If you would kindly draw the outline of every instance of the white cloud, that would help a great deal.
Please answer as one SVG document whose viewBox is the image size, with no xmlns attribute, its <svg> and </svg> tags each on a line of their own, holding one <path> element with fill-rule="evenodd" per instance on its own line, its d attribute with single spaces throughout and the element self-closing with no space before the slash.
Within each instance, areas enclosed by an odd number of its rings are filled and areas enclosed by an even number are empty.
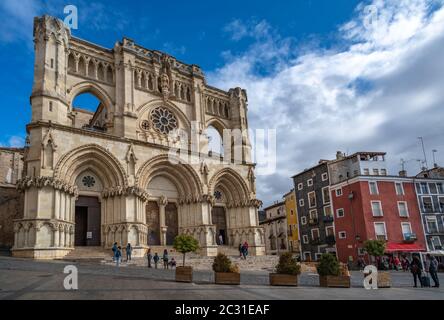
<svg viewBox="0 0 444 320">
<path fill-rule="evenodd" d="M 238 19 L 224 30 L 238 33 L 231 39 L 236 40 L 246 37 L 256 39 L 247 51 L 237 56 L 230 52 L 223 55 L 227 60 L 225 66 L 208 75 L 212 84 L 226 89 L 239 86 L 248 89 L 250 128 L 278 128 L 278 170 L 274 176 L 258 177 L 259 196 L 267 203 L 277 199 L 292 186 L 291 176 L 316 163 L 319 159 L 332 158 L 337 150 L 349 152 L 366 150 L 387 151 L 392 175 L 398 172 L 400 159 L 414 159 L 422 157 L 416 137 L 423 136 L 429 149 L 435 148 L 444 152 L 443 132 L 444 106 L 444 12 L 442 0 L 373 0 L 371 8 L 360 4 L 356 10 L 356 17 L 338 29 L 338 35 L 341 40 L 342 49 L 305 48 L 304 52 L 294 45 L 292 39 L 282 39 L 265 21 L 267 28 L 242 23 Z M 408 167 L 411 175 L 420 169 L 413 160 Z"/>
</svg>

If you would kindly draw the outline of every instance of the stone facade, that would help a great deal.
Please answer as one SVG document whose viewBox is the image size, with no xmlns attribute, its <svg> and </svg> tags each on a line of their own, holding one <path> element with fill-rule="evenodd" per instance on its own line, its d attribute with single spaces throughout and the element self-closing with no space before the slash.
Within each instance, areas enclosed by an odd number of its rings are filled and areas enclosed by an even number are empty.
<svg viewBox="0 0 444 320">
<path fill-rule="evenodd" d="M 13 250 L 15 256 L 46 258 L 62 257 L 74 248 L 77 240 L 76 225 L 80 216 L 79 197 L 95 197 L 100 204 L 100 242 L 102 247 L 110 247 L 115 241 L 124 246 L 130 241 L 134 248 L 133 255 L 142 255 L 152 239 L 165 246 L 177 232 L 190 234 L 200 241 L 202 255 L 215 255 L 217 251 L 216 237 L 223 232 L 227 244 L 235 246 L 242 241 L 248 241 L 252 254 L 261 255 L 265 253 L 263 228 L 259 227 L 257 210 L 261 203 L 256 197 L 254 171 L 247 128 L 247 96 L 245 90 L 234 88 L 227 92 L 208 86 L 199 66 L 185 64 L 166 54 L 140 47 L 131 40 L 125 38 L 110 50 L 74 37 L 61 21 L 53 17 L 43 16 L 34 20 L 35 63 L 33 91 L 31 96 L 32 118 L 27 127 L 29 144 L 25 160 L 26 175 L 18 183 L 18 187 L 24 194 L 24 216 L 15 221 L 15 244 Z M 224 129 L 236 129 L 232 144 L 224 145 L 224 156 L 208 153 L 208 141 L 204 134 L 209 125 L 215 127 L 222 136 Z M 94 114 L 83 111 L 79 106 L 73 106 L 74 98 L 85 92 L 95 95 L 101 102 Z M 232 155 L 241 155 L 241 161 L 233 161 Z M 213 225 L 213 218 L 224 222 Z"/>
<path fill-rule="evenodd" d="M 265 228 L 266 250 L 267 254 L 275 255 L 280 253 L 289 251 L 288 231 L 287 216 L 286 211 L 285 202 L 278 202 L 264 209 L 266 217 L 265 220 L 261 221 L 259 224 Z"/>
<path fill-rule="evenodd" d="M 0 249 L 8 249 L 12 247 L 14 236 L 13 227 L 14 225 L 13 220 L 18 218 L 22 215 L 23 209 L 23 196 L 16 189 L 15 183 L 21 178 L 21 176 L 23 169 L 23 149 L 7 148 L 0 148 Z"/>
</svg>

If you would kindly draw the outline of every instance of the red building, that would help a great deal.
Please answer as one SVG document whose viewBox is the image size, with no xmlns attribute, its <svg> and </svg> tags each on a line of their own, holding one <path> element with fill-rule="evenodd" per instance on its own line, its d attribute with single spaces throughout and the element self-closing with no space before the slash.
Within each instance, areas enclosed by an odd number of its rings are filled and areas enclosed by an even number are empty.
<svg viewBox="0 0 444 320">
<path fill-rule="evenodd" d="M 352 258 L 355 263 L 360 255 L 368 264 L 369 258 L 363 249 L 365 240 L 383 239 L 387 241 L 387 253 L 398 255 L 426 251 L 426 245 L 423 227 L 413 180 L 406 177 L 358 175 L 358 176 L 331 186 L 331 196 L 335 221 L 336 244 L 339 261 L 346 263 Z"/>
</svg>

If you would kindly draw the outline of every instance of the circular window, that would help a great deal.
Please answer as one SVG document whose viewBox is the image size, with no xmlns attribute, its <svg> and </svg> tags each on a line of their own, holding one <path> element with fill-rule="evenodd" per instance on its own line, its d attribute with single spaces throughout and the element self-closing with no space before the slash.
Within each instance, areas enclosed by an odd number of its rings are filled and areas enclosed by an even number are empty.
<svg viewBox="0 0 444 320">
<path fill-rule="evenodd" d="M 83 177 L 82 181 L 83 185 L 89 188 L 93 187 L 95 185 L 95 181 L 94 177 L 90 176 L 87 176 Z"/>
<path fill-rule="evenodd" d="M 175 116 L 167 109 L 162 107 L 156 107 L 151 113 L 151 120 L 153 124 L 154 129 L 159 132 L 163 134 L 167 134 L 171 131 L 177 128 L 177 120 Z"/>
<path fill-rule="evenodd" d="M 220 200 L 222 199 L 222 195 L 221 191 L 217 190 L 214 192 L 214 196 L 216 200 Z"/>
<path fill-rule="evenodd" d="M 144 120 L 140 123 L 142 124 L 140 125 L 142 129 L 146 131 L 149 130 L 150 126 L 150 124 L 148 120 Z"/>
</svg>

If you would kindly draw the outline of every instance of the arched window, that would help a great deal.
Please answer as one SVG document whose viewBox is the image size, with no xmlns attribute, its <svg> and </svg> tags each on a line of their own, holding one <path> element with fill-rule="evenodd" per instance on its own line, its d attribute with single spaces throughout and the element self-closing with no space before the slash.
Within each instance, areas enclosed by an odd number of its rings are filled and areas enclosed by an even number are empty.
<svg viewBox="0 0 444 320">
<path fill-rule="evenodd" d="M 71 72 L 76 72 L 75 61 L 74 55 L 71 53 L 68 58 L 68 71 Z"/>
<path fill-rule="evenodd" d="M 107 111 L 105 106 L 97 96 L 92 93 L 88 92 L 84 92 L 75 97 L 72 103 L 72 107 L 79 110 L 88 111 L 86 112 L 82 112 L 83 115 L 76 120 L 76 126 L 81 127 L 85 129 L 99 131 L 103 132 L 106 131 Z M 88 112 L 90 114 L 88 117 Z"/>
<path fill-rule="evenodd" d="M 214 153 L 222 155 L 224 154 L 223 138 L 219 132 L 215 127 L 210 125 L 207 129 L 206 133 L 208 138 L 208 151 Z"/>
<path fill-rule="evenodd" d="M 84 76 L 85 74 L 86 76 L 86 65 L 83 57 L 80 57 L 78 67 L 78 72 L 79 74 Z"/>
<path fill-rule="evenodd" d="M 98 78 L 100 81 L 104 81 L 105 79 L 104 69 L 102 63 L 99 63 L 98 68 Z"/>
</svg>

